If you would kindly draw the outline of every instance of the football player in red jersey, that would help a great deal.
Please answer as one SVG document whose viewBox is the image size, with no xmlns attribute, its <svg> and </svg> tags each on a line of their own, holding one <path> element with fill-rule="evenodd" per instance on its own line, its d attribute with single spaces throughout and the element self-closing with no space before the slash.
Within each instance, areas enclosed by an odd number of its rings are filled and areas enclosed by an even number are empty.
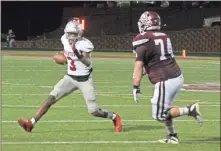
<svg viewBox="0 0 221 151">
<path fill-rule="evenodd" d="M 155 87 L 154 94 L 151 100 L 152 106 L 152 117 L 157 120 L 164 123 L 166 128 L 168 132 L 168 137 L 165 139 L 163 139 L 157 140 L 162 143 L 177 144 L 179 143 L 177 133 L 174 127 L 173 119 L 180 116 L 187 115 L 194 117 L 201 126 L 202 122 L 201 114 L 199 110 L 199 104 L 197 103 L 183 107 L 174 107 L 172 106 L 174 98 L 178 94 L 184 83 L 184 79 L 181 70 L 179 66 L 176 62 L 173 52 L 171 41 L 167 34 L 160 31 L 161 25 L 161 21 L 160 17 L 156 12 L 150 11 L 145 11 L 140 17 L 138 23 L 139 33 L 133 40 L 132 44 L 134 48 L 136 55 L 136 60 L 134 65 L 133 82 L 133 94 L 135 102 L 138 103 L 138 97 L 141 93 L 140 88 L 140 83 L 142 79 L 143 75 L 143 69 L 147 74 L 150 81 Z"/>
<path fill-rule="evenodd" d="M 114 132 L 122 132 L 123 126 L 119 114 L 109 111 L 103 109 L 98 105 L 96 95 L 96 91 L 94 85 L 92 73 L 93 69 L 92 66 L 91 53 L 93 52 L 94 46 L 92 42 L 88 39 L 82 36 L 83 31 L 79 23 L 75 21 L 69 21 L 66 25 L 64 31 L 64 35 L 62 35 L 61 40 L 63 47 L 63 52 L 67 60 L 67 72 L 61 80 L 55 85 L 53 89 L 49 94 L 48 98 L 42 104 L 31 119 L 26 120 L 22 119 L 18 119 L 18 124 L 27 132 L 31 132 L 37 122 L 47 113 L 51 106 L 66 96 L 79 89 L 83 97 L 87 106 L 88 112 L 90 115 L 101 118 L 106 118 L 111 119 L 114 125 Z M 65 61 L 57 61 L 60 63 L 65 63 Z"/>
</svg>

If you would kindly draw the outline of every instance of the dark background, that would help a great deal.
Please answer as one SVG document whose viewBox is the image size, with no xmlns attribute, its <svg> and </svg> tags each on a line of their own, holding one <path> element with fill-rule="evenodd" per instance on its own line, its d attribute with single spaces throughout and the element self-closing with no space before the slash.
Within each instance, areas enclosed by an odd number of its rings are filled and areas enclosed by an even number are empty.
<svg viewBox="0 0 221 151">
<path fill-rule="evenodd" d="M 96 7 L 96 3 L 101 3 L 106 4 L 106 1 L 50 1 L 1 1 L 1 32 L 7 34 L 9 29 L 13 30 L 16 36 L 16 40 L 27 40 L 27 36 L 34 37 L 38 35 L 43 35 L 44 32 L 50 32 L 56 29 L 61 25 L 62 19 L 63 7 L 70 7 L 81 7 L 85 4 L 87 4 L 91 7 Z M 175 2 L 171 2 L 170 7 L 165 9 L 177 9 L 188 12 L 188 9 L 193 9 L 187 5 L 191 5 L 192 2 L 180 1 Z M 216 4 L 220 8 L 220 2 L 213 2 L 213 8 Z M 160 6 L 160 1 L 155 4 Z M 145 4 L 139 4 L 143 6 Z M 211 7 L 211 4 L 208 5 Z M 150 6 L 148 5 L 147 9 Z M 74 14 L 69 14 L 72 15 L 74 16 Z"/>
<path fill-rule="evenodd" d="M 27 39 L 27 36 L 32 36 L 41 35 L 45 32 L 49 32 L 54 30 L 60 26 L 61 22 L 62 14 L 64 6 L 65 7 L 77 7 L 82 6 L 84 2 L 80 1 L 76 1 L 72 2 L 68 1 L 47 1 L 38 1 L 34 2 L 26 1 L 21 2 L 15 1 L 14 2 L 10 1 L 3 1 L 5 2 L 1 2 L 1 32 L 3 33 L 7 33 L 9 29 L 12 29 L 16 35 L 16 39 L 20 40 L 24 40 Z"/>
</svg>

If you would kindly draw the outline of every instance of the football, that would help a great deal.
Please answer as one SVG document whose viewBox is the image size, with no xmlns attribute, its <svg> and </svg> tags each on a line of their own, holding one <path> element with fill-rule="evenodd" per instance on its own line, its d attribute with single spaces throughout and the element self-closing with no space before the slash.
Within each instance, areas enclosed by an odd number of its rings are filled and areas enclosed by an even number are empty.
<svg viewBox="0 0 221 151">
<path fill-rule="evenodd" d="M 62 64 L 61 65 L 67 64 L 67 60 L 64 54 L 62 53 L 57 53 L 53 56 L 53 60 L 58 64 Z"/>
</svg>

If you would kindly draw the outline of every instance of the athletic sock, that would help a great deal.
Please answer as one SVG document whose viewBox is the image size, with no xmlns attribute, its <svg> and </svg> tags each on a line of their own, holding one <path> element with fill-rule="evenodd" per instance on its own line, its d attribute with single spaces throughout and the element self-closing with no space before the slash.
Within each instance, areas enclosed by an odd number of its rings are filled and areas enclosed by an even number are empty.
<svg viewBox="0 0 221 151">
<path fill-rule="evenodd" d="M 189 109 L 186 107 L 181 107 L 183 108 L 179 108 L 180 116 L 189 114 Z"/>
<path fill-rule="evenodd" d="M 168 135 L 173 134 L 177 133 L 176 132 L 174 125 L 170 126 L 166 126 L 167 131 Z"/>
</svg>

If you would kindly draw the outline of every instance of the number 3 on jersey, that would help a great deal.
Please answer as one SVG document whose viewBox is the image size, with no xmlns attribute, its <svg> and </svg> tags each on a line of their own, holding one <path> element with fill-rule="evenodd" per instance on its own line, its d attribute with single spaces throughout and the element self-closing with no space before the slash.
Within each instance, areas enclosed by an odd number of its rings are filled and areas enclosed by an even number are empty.
<svg viewBox="0 0 221 151">
<path fill-rule="evenodd" d="M 168 55 L 169 56 L 173 58 L 174 56 L 172 48 L 172 46 L 171 42 L 169 38 L 167 38 L 166 41 L 166 47 L 165 49 L 165 44 L 163 40 L 164 39 L 155 39 L 154 41 L 156 46 L 160 46 L 159 47 L 161 53 L 160 60 L 164 60 L 167 59 Z"/>
<path fill-rule="evenodd" d="M 69 68 L 71 71 L 76 71 L 76 68 L 74 60 L 69 57 L 66 58 L 71 61 Z"/>
</svg>

